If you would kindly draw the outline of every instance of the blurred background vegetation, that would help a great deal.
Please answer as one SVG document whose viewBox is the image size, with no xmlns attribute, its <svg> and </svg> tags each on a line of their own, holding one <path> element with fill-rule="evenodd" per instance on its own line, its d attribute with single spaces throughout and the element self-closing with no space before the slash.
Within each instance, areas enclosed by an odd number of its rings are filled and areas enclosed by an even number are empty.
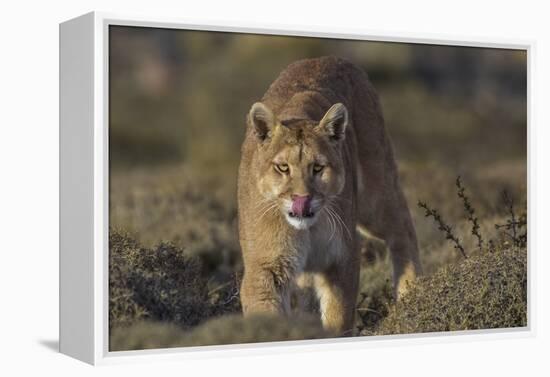
<svg viewBox="0 0 550 377">
<path fill-rule="evenodd" d="M 526 56 L 525 51 L 397 43 L 290 37 L 112 26 L 110 32 L 110 134 L 112 167 L 184 161 L 203 167 L 236 168 L 245 124 L 245 115 L 253 102 L 259 100 L 270 84 L 287 65 L 299 59 L 330 55 L 343 57 L 360 66 L 366 71 L 380 95 L 388 128 L 393 138 L 399 159 L 417 162 L 443 160 L 454 165 L 506 158 L 524 157 L 526 153 Z"/>
<path fill-rule="evenodd" d="M 345 58 L 366 70 L 380 97 L 388 131 L 394 143 L 402 182 L 416 226 L 424 267 L 428 276 L 457 261 L 457 255 L 434 225 L 415 204 L 420 200 L 429 202 L 452 224 L 468 251 L 473 251 L 475 243 L 462 207 L 456 200 L 454 182 L 457 174 L 463 177 L 486 238 L 501 239 L 493 224 L 503 222 L 508 215 L 500 200 L 501 190 L 507 190 L 514 199 L 519 213 L 525 212 L 527 193 L 527 57 L 525 51 L 513 50 L 261 35 L 110 26 L 109 111 L 111 265 L 111 324 L 124 330 L 116 332 L 118 348 L 124 350 L 124 335 L 133 324 L 145 320 L 167 322 L 184 330 L 200 324 L 208 318 L 238 312 L 238 280 L 242 271 L 236 224 L 236 179 L 246 115 L 251 105 L 260 99 L 271 83 L 287 65 L 299 59 L 331 55 Z M 365 240 L 362 249 L 364 260 L 361 275 L 362 300 L 358 319 L 362 334 L 372 334 L 388 312 L 391 299 L 389 284 L 390 266 L 384 245 L 374 240 Z M 192 291 L 199 295 L 168 303 L 166 298 L 172 296 L 185 285 L 162 259 L 151 259 L 159 250 L 183 261 L 173 264 L 194 266 Z M 145 325 L 146 338 L 158 327 Z M 195 311 L 187 306 L 203 300 Z M 195 318 L 190 313 L 204 313 L 204 318 Z"/>
</svg>

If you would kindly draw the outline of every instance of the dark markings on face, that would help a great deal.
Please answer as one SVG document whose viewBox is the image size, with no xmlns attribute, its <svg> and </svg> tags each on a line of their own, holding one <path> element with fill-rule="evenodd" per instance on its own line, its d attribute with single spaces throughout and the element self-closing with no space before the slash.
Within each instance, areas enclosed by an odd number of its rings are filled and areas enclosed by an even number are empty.
<svg viewBox="0 0 550 377">
<path fill-rule="evenodd" d="M 302 129 L 298 129 L 297 134 L 297 140 L 299 147 L 299 153 L 298 158 L 299 156 L 299 161 L 302 162 L 303 154 L 304 140 L 303 131 Z"/>
<path fill-rule="evenodd" d="M 285 120 L 281 121 L 281 125 L 290 132 L 286 141 L 287 145 L 298 146 L 297 161 L 302 162 L 306 157 L 306 152 L 305 150 L 308 145 L 306 140 L 310 131 L 317 124 L 313 121 L 304 119 L 296 118 L 292 118 Z"/>
</svg>

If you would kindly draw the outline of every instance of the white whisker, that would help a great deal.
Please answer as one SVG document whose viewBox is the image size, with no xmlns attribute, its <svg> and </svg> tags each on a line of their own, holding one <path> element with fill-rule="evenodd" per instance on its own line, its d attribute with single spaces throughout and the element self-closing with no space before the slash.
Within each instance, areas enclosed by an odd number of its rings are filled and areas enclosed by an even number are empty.
<svg viewBox="0 0 550 377">
<path fill-rule="evenodd" d="M 327 207 L 322 208 L 325 210 L 327 217 L 327 219 L 331 229 L 331 234 L 328 240 L 328 242 L 330 242 L 335 234 L 336 230 L 336 225 Z"/>
<path fill-rule="evenodd" d="M 254 211 L 255 210 L 257 210 L 263 207 L 264 209 L 274 201 L 270 199 L 263 199 L 259 201 L 253 206 Z"/>
<path fill-rule="evenodd" d="M 347 233 L 350 240 L 352 240 L 352 236 L 351 233 L 339 214 L 336 209 L 337 208 L 332 207 L 332 203 L 333 204 L 329 199 L 329 203 L 327 203 L 327 206 L 333 214 L 340 225 L 341 228 L 345 229 Z"/>
<path fill-rule="evenodd" d="M 278 206 L 276 202 L 272 202 L 263 212 L 259 217 L 257 221 L 259 221 L 268 214 L 272 212 L 277 209 Z"/>
</svg>

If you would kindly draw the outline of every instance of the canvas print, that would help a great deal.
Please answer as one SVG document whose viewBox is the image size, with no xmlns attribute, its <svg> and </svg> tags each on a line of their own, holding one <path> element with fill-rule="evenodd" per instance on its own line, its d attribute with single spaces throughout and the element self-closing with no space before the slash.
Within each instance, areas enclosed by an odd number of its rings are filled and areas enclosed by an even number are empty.
<svg viewBox="0 0 550 377">
<path fill-rule="evenodd" d="M 126 26 L 109 26 L 109 351 L 337 338 L 527 327 L 527 52 L 523 50 L 285 36 Z"/>
</svg>

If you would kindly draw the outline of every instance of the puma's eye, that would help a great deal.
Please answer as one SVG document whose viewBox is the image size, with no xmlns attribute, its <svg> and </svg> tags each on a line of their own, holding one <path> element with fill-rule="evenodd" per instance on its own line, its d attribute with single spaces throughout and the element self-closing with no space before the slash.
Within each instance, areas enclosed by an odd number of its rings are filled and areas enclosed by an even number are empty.
<svg viewBox="0 0 550 377">
<path fill-rule="evenodd" d="M 289 169 L 288 165 L 286 164 L 275 164 L 276 170 L 277 170 L 282 173 L 288 173 Z"/>
<path fill-rule="evenodd" d="M 324 166 L 323 165 L 315 164 L 313 167 L 313 171 L 316 173 L 320 173 L 324 168 Z"/>
</svg>

